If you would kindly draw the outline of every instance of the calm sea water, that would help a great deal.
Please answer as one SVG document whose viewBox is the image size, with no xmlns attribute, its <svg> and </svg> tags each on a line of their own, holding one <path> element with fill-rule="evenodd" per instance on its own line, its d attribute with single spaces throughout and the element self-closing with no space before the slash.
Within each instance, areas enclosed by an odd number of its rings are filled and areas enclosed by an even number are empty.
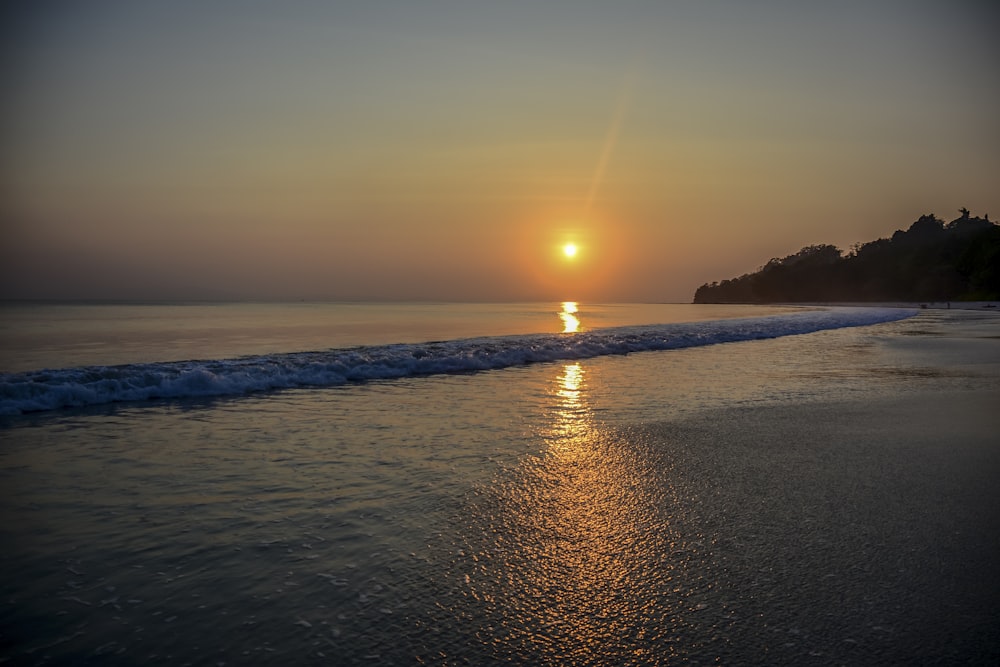
<svg viewBox="0 0 1000 667">
<path fill-rule="evenodd" d="M 975 389 L 996 384 L 996 357 L 953 358 L 947 372 L 928 368 L 910 342 L 926 343 L 955 323 L 935 313 L 909 320 L 781 338 L 515 366 L 493 371 L 455 373 L 220 397 L 116 403 L 4 417 L 0 436 L 0 483 L 3 489 L 0 605 L 0 656 L 13 664 L 594 664 L 858 662 L 866 655 L 893 656 L 894 638 L 794 596 L 763 603 L 728 590 L 763 566 L 757 561 L 731 573 L 721 558 L 719 511 L 706 512 L 709 485 L 698 481 L 691 461 L 656 428 L 715 419 L 728 411 L 835 401 L 863 401 L 947 388 Z M 563 331 L 559 305 L 475 306 L 331 306 L 283 305 L 66 307 L 24 308 L 5 318 L 3 336 L 6 370 L 254 355 L 334 347 Z M 581 306 L 576 314 L 583 329 L 763 314 L 752 308 Z M 822 621 L 838 624 L 836 638 L 806 641 L 791 631 Z M 995 322 L 970 317 L 960 323 L 985 340 Z M 902 565 L 913 542 L 879 555 Z M 797 627 L 783 625 L 791 607 L 802 620 Z M 843 552 L 849 567 L 862 565 Z"/>
<path fill-rule="evenodd" d="M 225 358 L 375 345 L 562 332 L 566 326 L 563 303 L 476 304 L 404 303 L 395 304 L 343 303 L 118 304 L 7 304 L 0 304 L 0 373 L 75 366 Z M 772 307 L 665 304 L 576 305 L 579 330 L 634 325 L 685 322 L 790 312 L 792 308 Z"/>
</svg>

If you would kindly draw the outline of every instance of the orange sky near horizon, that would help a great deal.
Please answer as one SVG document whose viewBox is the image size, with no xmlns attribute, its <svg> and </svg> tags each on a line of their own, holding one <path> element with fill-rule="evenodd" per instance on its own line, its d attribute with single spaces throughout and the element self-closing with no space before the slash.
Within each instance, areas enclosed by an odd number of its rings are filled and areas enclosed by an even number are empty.
<svg viewBox="0 0 1000 667">
<path fill-rule="evenodd" d="M 739 275 L 809 244 L 832 243 L 842 248 L 892 234 L 928 212 L 950 221 L 960 207 L 1000 217 L 1000 109 L 998 10 L 979 2 L 790 3 L 688 2 L 451 2 L 132 3 L 102 0 L 3 9 L 5 110 L 0 115 L 0 298 L 690 301 L 699 284 Z M 572 260 L 560 252 L 567 241 L 580 247 Z"/>
</svg>

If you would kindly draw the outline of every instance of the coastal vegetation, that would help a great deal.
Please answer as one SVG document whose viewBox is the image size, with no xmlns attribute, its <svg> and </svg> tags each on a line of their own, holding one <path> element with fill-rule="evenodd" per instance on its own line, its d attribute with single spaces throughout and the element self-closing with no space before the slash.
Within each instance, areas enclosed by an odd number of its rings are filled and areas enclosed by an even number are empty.
<svg viewBox="0 0 1000 667">
<path fill-rule="evenodd" d="M 923 215 L 906 230 L 898 230 L 890 237 L 856 245 L 846 254 L 834 245 L 810 245 L 792 255 L 772 259 L 757 271 L 734 278 L 703 285 L 696 290 L 693 303 L 743 303 L 865 301 L 929 301 L 1000 300 L 1000 226 L 989 220 L 989 216 L 974 217 L 963 207 L 960 217 L 946 223 L 934 215 Z"/>
</svg>

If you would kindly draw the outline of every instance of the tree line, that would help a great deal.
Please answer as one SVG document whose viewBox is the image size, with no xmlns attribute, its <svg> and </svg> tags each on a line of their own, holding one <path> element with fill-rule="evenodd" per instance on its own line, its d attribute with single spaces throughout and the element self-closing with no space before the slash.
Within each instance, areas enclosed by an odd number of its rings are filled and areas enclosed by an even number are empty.
<svg viewBox="0 0 1000 667">
<path fill-rule="evenodd" d="M 963 207 L 960 217 L 946 223 L 934 215 L 923 215 L 905 231 L 896 231 L 891 237 L 856 245 L 846 254 L 834 245 L 811 245 L 788 257 L 772 259 L 757 271 L 735 278 L 703 285 L 696 290 L 693 303 L 736 303 L 866 301 L 927 301 L 1000 300 L 1000 226 L 990 221 L 988 216 L 974 217 Z"/>
</svg>

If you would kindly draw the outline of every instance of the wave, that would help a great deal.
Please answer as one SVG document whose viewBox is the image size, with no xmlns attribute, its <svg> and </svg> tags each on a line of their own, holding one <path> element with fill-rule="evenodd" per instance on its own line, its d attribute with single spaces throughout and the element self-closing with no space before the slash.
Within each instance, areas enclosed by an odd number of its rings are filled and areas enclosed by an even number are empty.
<svg viewBox="0 0 1000 667">
<path fill-rule="evenodd" d="M 235 396 L 249 393 L 301 387 L 326 387 L 377 380 L 500 369 L 527 364 L 675 349 L 803 334 L 829 329 L 870 325 L 903 319 L 916 314 L 916 310 L 880 308 L 835 308 L 774 316 L 598 329 L 574 334 L 546 334 L 477 338 L 413 344 L 401 344 L 243 357 L 231 359 L 96 366 L 0 374 L 0 414 L 9 415 L 129 401 Z"/>
</svg>

